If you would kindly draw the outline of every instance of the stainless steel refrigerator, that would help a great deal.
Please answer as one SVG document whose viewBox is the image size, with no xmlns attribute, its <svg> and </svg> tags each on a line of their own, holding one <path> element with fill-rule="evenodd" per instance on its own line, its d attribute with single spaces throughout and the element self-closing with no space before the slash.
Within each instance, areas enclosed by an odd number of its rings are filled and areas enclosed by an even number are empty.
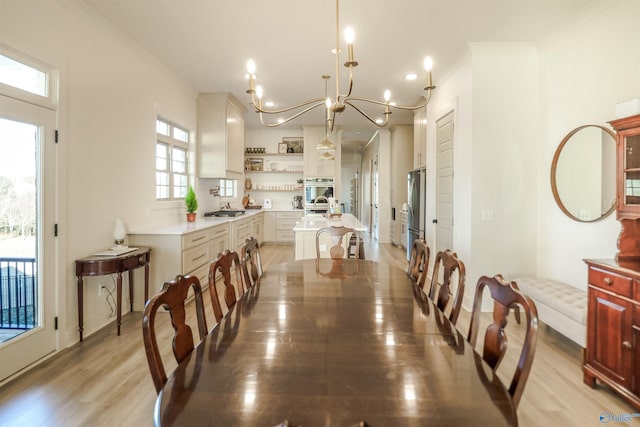
<svg viewBox="0 0 640 427">
<path fill-rule="evenodd" d="M 425 234 L 426 186 L 426 168 L 413 170 L 408 173 L 408 207 L 407 224 L 408 228 L 407 237 L 407 260 L 409 260 L 411 255 L 411 250 L 413 243 L 416 238 L 424 238 Z"/>
</svg>

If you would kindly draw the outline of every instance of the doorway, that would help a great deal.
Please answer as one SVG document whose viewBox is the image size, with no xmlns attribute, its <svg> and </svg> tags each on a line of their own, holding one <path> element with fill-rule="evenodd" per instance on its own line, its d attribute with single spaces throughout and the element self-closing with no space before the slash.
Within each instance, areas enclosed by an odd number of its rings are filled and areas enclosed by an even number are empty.
<svg viewBox="0 0 640 427">
<path fill-rule="evenodd" d="M 436 171 L 437 175 L 436 186 L 436 253 L 448 249 L 453 250 L 453 165 L 454 131 L 453 110 L 436 121 Z"/>
<path fill-rule="evenodd" d="M 0 382 L 52 352 L 56 349 L 55 317 L 54 308 L 56 288 L 55 271 L 56 256 L 54 236 L 55 206 L 55 111 L 1 95 L 0 96 L 0 360 Z"/>
</svg>

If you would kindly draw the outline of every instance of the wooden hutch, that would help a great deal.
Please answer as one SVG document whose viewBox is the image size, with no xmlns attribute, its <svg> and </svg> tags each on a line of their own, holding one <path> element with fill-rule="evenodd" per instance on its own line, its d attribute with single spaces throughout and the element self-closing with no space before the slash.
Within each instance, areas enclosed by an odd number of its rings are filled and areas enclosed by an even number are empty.
<svg viewBox="0 0 640 427">
<path fill-rule="evenodd" d="M 615 259 L 585 260 L 588 267 L 588 293 L 587 338 L 583 369 L 583 382 L 594 388 L 596 379 L 611 387 L 635 407 L 640 409 L 640 115 L 610 121 L 611 125 L 617 133 L 616 150 L 616 171 L 617 217 L 621 225 L 621 231 L 617 241 L 618 251 Z"/>
</svg>

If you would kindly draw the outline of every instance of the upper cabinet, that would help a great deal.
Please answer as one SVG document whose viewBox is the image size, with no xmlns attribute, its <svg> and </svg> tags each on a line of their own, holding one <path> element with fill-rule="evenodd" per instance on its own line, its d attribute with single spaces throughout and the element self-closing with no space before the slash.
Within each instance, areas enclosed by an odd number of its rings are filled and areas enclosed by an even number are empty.
<svg viewBox="0 0 640 427">
<path fill-rule="evenodd" d="M 635 219 L 640 218 L 640 115 L 620 119 L 610 122 L 612 126 L 617 132 L 617 208 L 618 218 L 630 218 Z"/>
<path fill-rule="evenodd" d="M 616 190 L 617 196 L 617 216 L 622 225 L 620 234 L 617 243 L 619 251 L 616 256 L 619 261 L 628 260 L 640 260 L 640 114 L 615 120 L 610 123 L 617 133 L 617 157 L 616 164 L 617 186 Z"/>
<path fill-rule="evenodd" d="M 426 107 L 418 110 L 414 113 L 414 131 L 413 150 L 414 158 L 413 163 L 414 169 L 426 167 L 427 125 L 427 113 Z"/>
<path fill-rule="evenodd" d="M 244 120 L 245 108 L 233 95 L 225 93 L 203 93 L 198 96 L 197 110 L 198 128 L 198 146 L 197 169 L 199 178 L 217 178 L 242 179 L 244 166 L 244 141 L 245 137 Z"/>
</svg>

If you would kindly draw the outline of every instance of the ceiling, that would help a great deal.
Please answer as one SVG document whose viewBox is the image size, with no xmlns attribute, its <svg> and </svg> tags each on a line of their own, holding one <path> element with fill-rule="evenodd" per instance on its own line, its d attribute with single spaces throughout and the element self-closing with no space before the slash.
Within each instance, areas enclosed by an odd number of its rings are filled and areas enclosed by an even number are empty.
<svg viewBox="0 0 640 427">
<path fill-rule="evenodd" d="M 188 82 L 199 92 L 231 92 L 242 102 L 248 103 L 246 72 L 246 62 L 251 57 L 256 63 L 257 83 L 264 87 L 264 100 L 274 100 L 277 108 L 324 96 L 325 87 L 322 74 L 331 75 L 328 94 L 335 94 L 335 55 L 330 52 L 336 45 L 335 0 L 84 0 L 93 8 Z M 422 62 L 425 56 L 433 57 L 433 82 L 437 87 L 439 79 L 450 73 L 468 53 L 468 42 L 539 42 L 592 0 L 341 0 L 340 5 L 340 43 L 344 44 L 342 33 L 347 25 L 355 30 L 355 58 L 360 64 L 355 69 L 353 96 L 382 100 L 384 89 L 391 89 L 392 101 L 402 105 L 415 105 L 422 97 L 425 80 Z M 369 139 L 377 128 L 351 109 L 337 117 L 336 126 L 344 129 L 343 140 L 358 144 Z M 324 109 L 319 108 L 285 125 L 291 129 L 310 124 L 323 125 Z M 396 111 L 391 116 L 390 123 L 412 123 L 412 113 Z M 247 128 L 260 127 L 258 116 L 249 107 L 246 123 Z M 347 69 L 340 65 L 340 92 L 345 93 Z M 407 72 L 419 72 L 419 78 L 412 82 L 404 81 Z M 376 117 L 381 115 L 380 108 L 367 111 Z"/>
</svg>

